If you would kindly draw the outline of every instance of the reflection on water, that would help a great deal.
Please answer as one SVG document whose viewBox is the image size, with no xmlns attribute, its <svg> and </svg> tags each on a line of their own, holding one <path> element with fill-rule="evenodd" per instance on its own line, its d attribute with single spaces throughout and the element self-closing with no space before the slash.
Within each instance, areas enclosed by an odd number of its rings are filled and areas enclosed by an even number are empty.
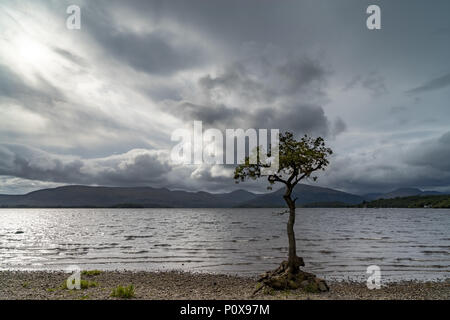
<svg viewBox="0 0 450 320">
<path fill-rule="evenodd" d="M 166 270 L 170 269 L 254 275 L 273 268 L 287 255 L 287 241 L 285 223 L 288 216 L 276 214 L 282 209 L 0 209 L 0 269 L 63 269 L 69 265 L 76 264 L 85 269 Z M 380 265 L 383 280 L 417 279 L 422 280 L 443 279 L 449 277 L 450 261 L 450 210 L 420 209 L 298 209 L 296 228 L 298 255 L 303 257 L 306 263 L 306 269 L 328 279 L 344 279 L 363 280 L 367 278 L 366 271 L 367 265 Z"/>
</svg>

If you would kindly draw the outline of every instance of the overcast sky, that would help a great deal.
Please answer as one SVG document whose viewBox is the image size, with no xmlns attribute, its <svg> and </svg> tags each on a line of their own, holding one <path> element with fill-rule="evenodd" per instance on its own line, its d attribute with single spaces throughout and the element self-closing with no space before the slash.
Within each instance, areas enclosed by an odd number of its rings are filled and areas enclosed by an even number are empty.
<svg viewBox="0 0 450 320">
<path fill-rule="evenodd" d="M 269 0 L 209 1 L 7 1 L 0 2 L 0 193 L 23 193 L 42 188 L 70 184 L 121 186 L 149 186 L 218 192 L 242 188 L 262 192 L 267 184 L 248 183 L 235 185 L 231 177 L 231 169 L 223 166 L 177 165 L 169 161 L 168 152 L 176 144 L 169 139 L 176 128 L 187 127 L 195 120 L 202 120 L 205 128 L 274 128 L 323 136 L 334 151 L 329 169 L 319 178 L 318 185 L 356 193 L 381 191 L 386 192 L 398 187 L 417 187 L 427 190 L 450 191 L 450 1 L 385 1 L 343 0 L 273 1 Z M 76 3 L 81 9 L 81 30 L 66 29 L 66 7 Z M 366 9 L 371 3 L 381 6 L 381 30 L 368 30 Z"/>
</svg>

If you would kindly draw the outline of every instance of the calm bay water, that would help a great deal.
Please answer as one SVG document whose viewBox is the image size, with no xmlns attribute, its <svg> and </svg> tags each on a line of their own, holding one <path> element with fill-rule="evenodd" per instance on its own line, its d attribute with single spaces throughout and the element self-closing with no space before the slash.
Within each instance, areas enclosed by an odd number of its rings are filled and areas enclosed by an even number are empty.
<svg viewBox="0 0 450 320">
<path fill-rule="evenodd" d="M 255 275 L 274 268 L 286 257 L 287 249 L 286 223 L 288 215 L 279 215 L 280 209 L 0 209 L 0 269 L 31 269 L 60 270 L 74 264 L 86 269 L 170 270 L 175 269 L 198 272 L 211 272 L 247 275 Z M 383 281 L 406 280 L 430 280 L 450 278 L 450 210 L 424 209 L 298 209 L 296 227 L 298 255 L 303 257 L 306 263 L 305 269 L 328 279 L 340 279 L 365 280 L 367 265 L 380 265 Z"/>
</svg>

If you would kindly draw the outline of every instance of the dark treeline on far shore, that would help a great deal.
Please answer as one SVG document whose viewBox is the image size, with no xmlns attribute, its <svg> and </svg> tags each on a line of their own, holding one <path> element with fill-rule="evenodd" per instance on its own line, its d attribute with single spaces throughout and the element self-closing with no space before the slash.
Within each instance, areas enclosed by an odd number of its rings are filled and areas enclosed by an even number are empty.
<svg viewBox="0 0 450 320">
<path fill-rule="evenodd" d="M 379 199 L 368 202 L 364 202 L 356 207 L 381 208 L 450 208 L 450 195 L 435 195 L 423 196 L 417 196 L 400 197 L 389 199 Z"/>
<path fill-rule="evenodd" d="M 362 203 L 355 205 L 351 205 L 340 202 L 312 203 L 302 205 L 301 207 L 310 208 L 380 208 L 450 208 L 450 195 L 428 195 L 430 196 L 416 195 L 418 196 L 399 197 L 387 199 L 379 199 L 371 201 L 363 201 Z"/>
</svg>

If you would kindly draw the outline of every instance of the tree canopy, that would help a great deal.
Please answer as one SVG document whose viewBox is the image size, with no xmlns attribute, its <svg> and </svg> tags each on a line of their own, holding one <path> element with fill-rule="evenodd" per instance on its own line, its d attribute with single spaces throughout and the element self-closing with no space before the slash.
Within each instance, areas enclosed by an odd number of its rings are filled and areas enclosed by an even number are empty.
<svg viewBox="0 0 450 320">
<path fill-rule="evenodd" d="M 325 141 L 322 137 L 313 138 L 305 135 L 298 140 L 295 139 L 293 133 L 289 132 L 280 134 L 279 155 L 278 159 L 279 163 L 278 170 L 274 173 L 268 175 L 269 189 L 276 182 L 284 183 L 289 188 L 293 187 L 301 180 L 307 178 L 317 179 L 317 176 L 311 175 L 318 170 L 324 170 L 329 163 L 328 157 L 332 154 L 332 150 L 325 146 Z M 262 177 L 262 168 L 270 166 L 264 160 L 264 156 L 258 154 L 256 163 L 251 163 L 250 157 L 246 157 L 244 163 L 235 168 L 234 176 L 235 182 L 244 181 L 247 179 L 256 179 Z M 258 153 L 259 147 L 256 151 Z"/>
</svg>

